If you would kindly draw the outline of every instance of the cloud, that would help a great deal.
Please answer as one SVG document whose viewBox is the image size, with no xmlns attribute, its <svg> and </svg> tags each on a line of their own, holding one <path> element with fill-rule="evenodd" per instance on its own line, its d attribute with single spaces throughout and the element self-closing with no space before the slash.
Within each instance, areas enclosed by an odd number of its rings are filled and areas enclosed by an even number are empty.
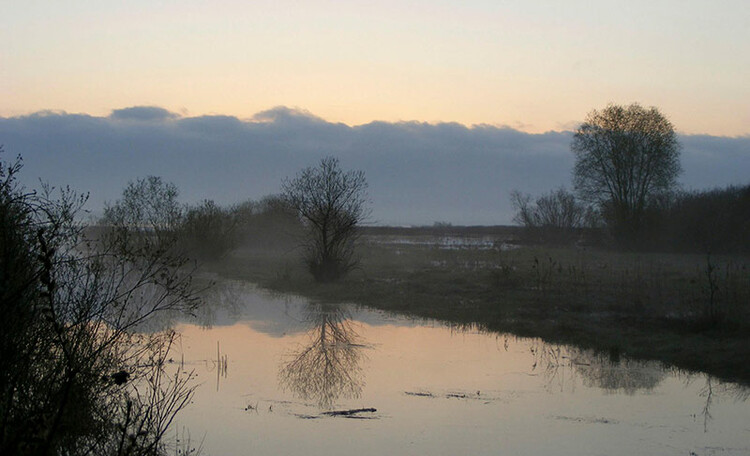
<svg viewBox="0 0 750 456">
<path fill-rule="evenodd" d="M 571 133 L 567 131 L 528 134 L 509 127 L 482 125 L 467 126 L 455 123 L 375 122 L 357 126 L 328 122 L 306 111 L 280 106 L 257 114 L 247 121 L 230 116 L 183 117 L 157 107 L 132 107 L 114 111 L 108 118 L 60 112 L 42 112 L 20 117 L 0 118 L 0 143 L 5 145 L 6 158 L 21 154 L 26 166 L 21 176 L 28 187 L 38 186 L 38 179 L 91 193 L 90 208 L 96 211 L 119 196 L 127 181 L 150 174 L 161 176 L 179 186 L 183 202 L 196 202 L 208 197 L 225 205 L 278 192 L 282 179 L 330 154 L 339 157 L 344 167 L 364 170 L 370 186 L 374 222 L 393 224 L 430 224 L 437 220 L 461 224 L 487 224 L 510 223 L 513 215 L 508 196 L 513 189 L 536 195 L 562 185 L 570 186 L 573 158 L 569 148 Z M 692 189 L 747 183 L 750 172 L 750 136 L 737 138 L 682 135 L 683 188 Z"/>
<path fill-rule="evenodd" d="M 319 123 L 317 124 L 327 123 L 321 118 L 314 115 L 308 111 L 297 108 L 291 108 L 284 106 L 278 106 L 273 108 L 256 113 L 252 118 L 253 121 L 260 122 L 285 123 L 301 122 L 304 123 Z"/>
<path fill-rule="evenodd" d="M 114 120 L 125 120 L 149 122 L 164 121 L 178 118 L 178 115 L 160 107 L 152 106 L 138 106 L 134 107 L 131 107 L 113 110 L 109 117 Z"/>
<path fill-rule="evenodd" d="M 688 190 L 695 189 L 702 189 L 723 186 L 727 184 L 750 184 L 750 136 L 736 137 L 720 137 L 705 135 L 683 135 L 679 138 L 682 145 L 682 166 L 684 171 L 681 180 L 683 187 Z"/>
</svg>

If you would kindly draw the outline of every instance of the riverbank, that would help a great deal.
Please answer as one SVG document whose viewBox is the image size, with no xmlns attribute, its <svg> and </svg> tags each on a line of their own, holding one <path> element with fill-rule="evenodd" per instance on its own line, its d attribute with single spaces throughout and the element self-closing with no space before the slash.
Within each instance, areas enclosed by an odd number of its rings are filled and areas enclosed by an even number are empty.
<svg viewBox="0 0 750 456">
<path fill-rule="evenodd" d="M 283 252 L 254 248 L 239 249 L 223 262 L 209 266 L 223 276 L 255 282 L 266 288 L 333 302 L 350 302 L 394 313 L 464 325 L 475 325 L 486 331 L 509 332 L 520 336 L 539 337 L 548 342 L 570 344 L 607 353 L 610 357 L 657 360 L 682 369 L 706 372 L 724 380 L 750 384 L 750 320 L 750 261 L 745 258 L 611 252 L 592 248 L 520 246 L 506 243 L 495 233 L 476 233 L 466 236 L 442 236 L 431 233 L 369 233 L 362 239 L 360 267 L 339 283 L 316 284 L 303 268 L 294 249 Z"/>
</svg>

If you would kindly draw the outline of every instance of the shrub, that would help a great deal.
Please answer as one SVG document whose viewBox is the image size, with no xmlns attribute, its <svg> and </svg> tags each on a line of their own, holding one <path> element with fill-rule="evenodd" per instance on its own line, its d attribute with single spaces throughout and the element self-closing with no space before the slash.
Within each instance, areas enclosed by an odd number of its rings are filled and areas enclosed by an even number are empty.
<svg viewBox="0 0 750 456">
<path fill-rule="evenodd" d="M 180 240 L 189 255 L 199 259 L 216 260 L 227 254 L 237 243 L 237 222 L 231 211 L 220 207 L 210 200 L 204 200 L 200 205 L 187 208 L 180 232 Z"/>
<path fill-rule="evenodd" d="M 193 309 L 197 304 L 183 258 L 173 256 L 171 247 L 149 233 L 146 242 L 134 242 L 133 233 L 116 222 L 98 240 L 86 239 L 85 228 L 76 221 L 86 199 L 64 189 L 56 199 L 47 187 L 39 194 L 24 191 L 16 182 L 20 161 L 9 165 L 0 161 L 0 312 L 0 437 L 0 454 L 63 454 L 152 455 L 167 454 L 163 436 L 177 412 L 188 402 L 192 393 L 191 375 L 167 374 L 165 364 L 175 333 L 169 330 L 142 333 L 138 329 L 160 311 Z"/>
<path fill-rule="evenodd" d="M 539 242 L 566 243 L 574 240 L 580 235 L 582 228 L 595 226 L 597 218 L 595 212 L 589 207 L 577 200 L 574 195 L 564 188 L 560 188 L 538 197 L 532 204 L 532 197 L 513 190 L 511 194 L 511 201 L 516 213 L 514 221 L 524 227 L 527 239 Z"/>
</svg>

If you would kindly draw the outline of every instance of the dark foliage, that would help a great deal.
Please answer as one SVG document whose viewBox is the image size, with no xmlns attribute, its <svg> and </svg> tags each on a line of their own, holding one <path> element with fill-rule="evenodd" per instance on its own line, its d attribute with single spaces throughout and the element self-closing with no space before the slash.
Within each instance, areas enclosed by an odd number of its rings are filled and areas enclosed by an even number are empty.
<svg viewBox="0 0 750 456">
<path fill-rule="evenodd" d="M 721 189 L 687 192 L 683 192 L 649 210 L 647 221 L 648 227 L 643 237 L 643 244 L 652 249 L 656 249 L 703 253 L 750 253 L 750 185 L 744 186 L 731 186 Z"/>
<path fill-rule="evenodd" d="M 126 230 L 116 226 L 96 240 L 86 239 L 84 227 L 77 222 L 77 215 L 86 199 L 64 189 L 56 199 L 46 187 L 41 194 L 25 192 L 16 182 L 20 161 L 10 164 L 0 162 L 0 307 L 3 317 L 0 321 L 0 454 L 7 455 L 146 455 L 164 454 L 168 449 L 162 437 L 178 410 L 185 405 L 191 396 L 190 377 L 166 373 L 164 363 L 175 335 L 170 330 L 142 333 L 137 330 L 160 311 L 192 308 L 196 302 L 190 287 L 190 276 L 182 271 L 183 261 L 169 254 L 170 248 L 139 227 Z M 138 237 L 147 241 L 134 242 Z"/>
<path fill-rule="evenodd" d="M 186 210 L 179 232 L 180 242 L 190 256 L 202 260 L 216 260 L 226 255 L 237 244 L 237 221 L 232 212 L 217 205 L 212 200 L 206 200 L 199 204 Z"/>
</svg>

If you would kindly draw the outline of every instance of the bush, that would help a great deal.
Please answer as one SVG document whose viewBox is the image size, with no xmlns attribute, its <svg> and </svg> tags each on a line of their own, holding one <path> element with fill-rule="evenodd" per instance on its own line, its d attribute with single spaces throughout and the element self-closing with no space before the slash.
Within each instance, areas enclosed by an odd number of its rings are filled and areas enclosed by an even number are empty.
<svg viewBox="0 0 750 456">
<path fill-rule="evenodd" d="M 536 242 L 561 243 L 568 243 L 578 238 L 583 228 L 596 226 L 597 218 L 593 210 L 576 199 L 574 195 L 564 188 L 560 188 L 538 197 L 532 204 L 532 197 L 516 191 L 511 192 L 511 201 L 516 213 L 514 221 L 525 228 L 525 236 L 528 240 Z"/>
<path fill-rule="evenodd" d="M 663 249 L 691 252 L 708 253 L 750 253 L 750 185 L 742 187 L 732 186 L 721 189 L 678 193 L 669 201 L 656 207 L 650 217 L 649 240 L 652 247 L 659 246 Z"/>
<path fill-rule="evenodd" d="M 188 402 L 192 393 L 191 375 L 167 374 L 164 366 L 175 335 L 169 330 L 144 333 L 138 330 L 156 314 L 170 310 L 192 310 L 198 303 L 190 288 L 190 274 L 183 271 L 184 259 L 171 255 L 171 248 L 149 233 L 141 243 L 117 222 L 97 240 L 86 239 L 84 227 L 75 220 L 86 199 L 64 189 L 56 199 L 46 187 L 41 194 L 26 192 L 15 182 L 21 163 L 0 163 L 0 304 L 3 317 L 0 325 L 0 455 L 39 454 L 156 455 L 168 452 L 163 436 L 177 412 Z"/>
<path fill-rule="evenodd" d="M 269 195 L 258 201 L 249 200 L 232 208 L 231 213 L 236 223 L 236 236 L 238 245 L 243 245 L 255 248 L 270 249 L 290 249 L 294 247 L 296 240 L 302 235 L 302 226 L 295 210 L 280 195 Z"/>
<path fill-rule="evenodd" d="M 190 256 L 200 259 L 215 260 L 224 256 L 236 245 L 237 237 L 237 222 L 231 211 L 220 207 L 210 200 L 205 200 L 201 204 L 187 209 L 180 230 L 180 241 Z"/>
</svg>

